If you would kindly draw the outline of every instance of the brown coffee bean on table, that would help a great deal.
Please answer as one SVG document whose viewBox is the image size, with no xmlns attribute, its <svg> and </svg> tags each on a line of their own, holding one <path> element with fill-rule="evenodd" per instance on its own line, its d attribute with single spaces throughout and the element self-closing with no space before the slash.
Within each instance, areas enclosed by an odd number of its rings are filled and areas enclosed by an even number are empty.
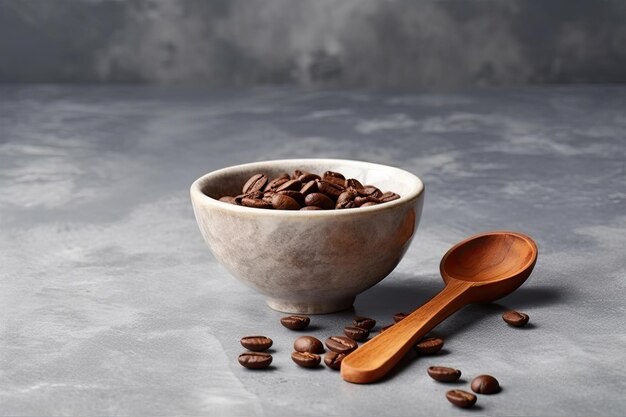
<svg viewBox="0 0 626 417">
<path fill-rule="evenodd" d="M 356 341 L 362 341 L 368 338 L 369 334 L 369 330 L 360 327 L 352 326 L 348 326 L 344 328 L 344 334 L 351 339 L 355 340 Z"/>
<path fill-rule="evenodd" d="M 298 365 L 302 367 L 308 368 L 312 368 L 316 367 L 320 364 L 321 360 L 320 356 L 316 354 L 308 352 L 304 352 L 294 351 L 291 355 L 292 360 Z"/>
<path fill-rule="evenodd" d="M 402 313 L 398 313 L 394 314 L 393 318 L 396 323 L 402 320 L 408 316 L 410 314 L 401 312 Z"/>
<path fill-rule="evenodd" d="M 267 176 L 259 173 L 251 177 L 244 185 L 242 189 L 242 193 L 246 194 L 248 193 L 262 190 L 265 186 L 268 180 Z"/>
<path fill-rule="evenodd" d="M 270 338 L 263 336 L 247 336 L 240 339 L 241 345 L 247 349 L 258 352 L 260 351 L 264 351 L 268 349 L 272 346 L 273 342 Z"/>
<path fill-rule="evenodd" d="M 444 345 L 444 340 L 439 337 L 428 337 L 430 338 L 425 338 L 421 340 L 415 345 L 415 349 L 418 354 L 425 355 L 429 355 L 434 354 L 441 350 Z"/>
<path fill-rule="evenodd" d="M 440 382 L 453 382 L 458 380 L 461 376 L 461 371 L 457 369 L 447 367 L 437 366 L 430 366 L 427 370 L 429 376 L 434 379 Z"/>
<path fill-rule="evenodd" d="M 354 318 L 352 322 L 354 326 L 363 328 L 369 330 L 370 330 L 375 327 L 376 323 L 376 320 L 370 318 L 358 316 Z"/>
<path fill-rule="evenodd" d="M 499 383 L 496 378 L 490 375 L 479 375 L 472 380 L 471 385 L 471 389 L 475 392 L 481 394 L 494 394 L 500 392 L 500 387 Z"/>
<path fill-rule="evenodd" d="M 239 363 L 246 368 L 251 369 L 263 369 L 268 367 L 272 362 L 272 355 L 267 353 L 261 352 L 246 352 L 239 355 L 238 360 Z"/>
<path fill-rule="evenodd" d="M 342 360 L 347 356 L 346 354 L 329 351 L 324 357 L 324 361 L 326 365 L 330 368 L 335 370 L 339 370 L 341 365 Z"/>
<path fill-rule="evenodd" d="M 308 352 L 317 354 L 320 353 L 324 353 L 325 349 L 321 341 L 313 336 L 301 336 L 294 341 L 294 350 L 300 352 Z"/>
<path fill-rule="evenodd" d="M 339 353 L 343 353 L 347 354 L 353 351 L 358 348 L 358 344 L 353 340 L 347 337 L 341 336 L 332 336 L 327 338 L 325 342 L 327 348 L 332 351 Z"/>
<path fill-rule="evenodd" d="M 529 316 L 523 313 L 515 311 L 506 311 L 502 316 L 503 320 L 511 326 L 516 327 L 522 327 L 527 324 L 529 320 Z"/>
<path fill-rule="evenodd" d="M 310 318 L 306 316 L 294 315 L 290 315 L 292 316 L 287 316 L 280 319 L 281 324 L 285 327 L 292 330 L 301 330 L 307 328 L 310 323 Z"/>
<path fill-rule="evenodd" d="M 458 407 L 464 408 L 468 408 L 474 406 L 476 402 L 477 398 L 475 395 L 463 390 L 451 390 L 446 393 L 446 397 L 450 403 Z"/>
</svg>

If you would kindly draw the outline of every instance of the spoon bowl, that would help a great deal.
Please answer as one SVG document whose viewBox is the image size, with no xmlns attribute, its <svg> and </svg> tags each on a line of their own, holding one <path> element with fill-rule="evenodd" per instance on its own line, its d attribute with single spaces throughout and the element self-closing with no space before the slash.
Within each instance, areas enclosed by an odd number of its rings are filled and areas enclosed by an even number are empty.
<svg viewBox="0 0 626 417">
<path fill-rule="evenodd" d="M 444 256 L 440 264 L 440 272 L 446 285 L 443 290 L 426 303 L 389 329 L 375 337 L 345 358 L 341 365 L 341 375 L 344 380 L 355 383 L 366 383 L 376 381 L 392 369 L 415 343 L 443 320 L 468 303 L 493 301 L 514 291 L 528 278 L 535 264 L 538 252 L 535 242 L 528 236 L 521 233 L 508 231 L 494 231 L 473 236 L 453 246 Z"/>
</svg>

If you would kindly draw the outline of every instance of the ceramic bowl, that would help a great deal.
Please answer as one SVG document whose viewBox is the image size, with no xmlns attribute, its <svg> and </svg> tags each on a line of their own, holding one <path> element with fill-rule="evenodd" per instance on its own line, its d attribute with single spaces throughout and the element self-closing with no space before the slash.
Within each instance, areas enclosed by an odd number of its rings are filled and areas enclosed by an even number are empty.
<svg viewBox="0 0 626 417">
<path fill-rule="evenodd" d="M 193 183 L 190 190 L 194 213 L 202 235 L 216 258 L 232 275 L 263 294 L 270 308 L 283 312 L 313 314 L 334 312 L 352 307 L 356 295 L 376 284 L 388 275 L 400 261 L 412 240 L 420 219 L 424 197 L 424 185 L 417 176 L 398 168 L 365 162 L 329 159 L 293 159 L 258 162 L 224 168 L 202 176 Z M 328 170 L 342 173 L 348 178 L 357 178 L 361 183 L 374 185 L 383 191 L 392 191 L 401 195 L 400 199 L 369 207 L 335 210 L 303 211 L 273 210 L 245 207 L 218 201 L 220 196 L 240 194 L 243 185 L 253 174 L 264 173 L 271 178 L 284 172 L 292 173 L 296 168 L 321 175 Z"/>
</svg>

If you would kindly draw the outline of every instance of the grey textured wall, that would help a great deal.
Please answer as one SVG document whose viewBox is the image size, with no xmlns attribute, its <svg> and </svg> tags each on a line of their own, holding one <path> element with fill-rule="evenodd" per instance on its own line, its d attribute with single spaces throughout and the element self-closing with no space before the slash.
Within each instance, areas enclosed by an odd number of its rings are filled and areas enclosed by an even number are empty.
<svg viewBox="0 0 626 417">
<path fill-rule="evenodd" d="M 211 85 L 248 85 L 272 83 L 350 87 L 446 87 L 464 85 L 504 85 L 533 83 L 626 82 L 626 3 L 622 0 L 487 0 L 427 1 L 405 0 L 143 0 L 0 0 L 0 81 L 37 82 L 137 81 L 146 82 L 201 82 Z"/>
</svg>

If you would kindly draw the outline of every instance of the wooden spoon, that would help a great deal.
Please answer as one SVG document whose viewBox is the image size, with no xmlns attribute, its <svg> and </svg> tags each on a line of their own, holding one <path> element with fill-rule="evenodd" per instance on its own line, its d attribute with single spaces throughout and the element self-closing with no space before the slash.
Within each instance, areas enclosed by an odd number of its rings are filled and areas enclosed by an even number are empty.
<svg viewBox="0 0 626 417">
<path fill-rule="evenodd" d="M 440 264 L 440 272 L 446 285 L 442 291 L 408 316 L 384 332 L 378 335 L 345 358 L 341 365 L 341 375 L 344 380 L 355 383 L 369 383 L 381 378 L 398 363 L 401 359 L 422 337 L 443 320 L 466 304 L 477 302 L 490 302 L 509 294 L 519 287 L 529 276 L 536 262 L 538 250 L 535 242 L 528 236 L 517 232 L 507 231 L 495 231 L 473 236 L 453 246 L 444 256 Z"/>
</svg>

